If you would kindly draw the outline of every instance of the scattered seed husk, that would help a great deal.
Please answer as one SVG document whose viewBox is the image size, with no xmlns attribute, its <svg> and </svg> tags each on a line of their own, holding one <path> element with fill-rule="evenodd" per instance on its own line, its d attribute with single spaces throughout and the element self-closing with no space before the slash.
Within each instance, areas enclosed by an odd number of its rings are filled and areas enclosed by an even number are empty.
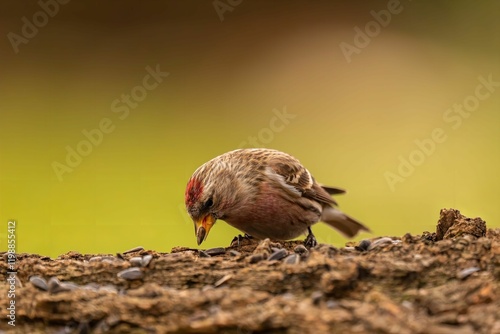
<svg viewBox="0 0 500 334">
<path fill-rule="evenodd" d="M 258 245 L 254 250 L 253 253 L 254 255 L 261 254 L 262 254 L 263 258 L 265 258 L 269 257 L 272 253 L 271 246 L 271 242 L 269 238 L 267 238 L 265 239 L 260 241 Z"/>
<path fill-rule="evenodd" d="M 77 284 L 72 282 L 61 282 L 60 289 L 61 287 L 61 291 L 70 291 L 75 290 L 81 287 Z"/>
<path fill-rule="evenodd" d="M 140 268 L 134 267 L 120 271 L 117 275 L 118 277 L 127 280 L 137 280 L 142 278 L 143 277 L 143 273 Z"/>
<path fill-rule="evenodd" d="M 140 246 L 133 248 L 126 251 L 122 252 L 122 254 L 127 254 L 140 251 L 144 250 L 145 249 L 141 246 Z"/>
<path fill-rule="evenodd" d="M 104 285 L 106 286 L 102 286 L 97 289 L 100 291 L 104 291 L 112 293 L 118 293 L 118 289 L 115 286 L 111 285 Z"/>
<path fill-rule="evenodd" d="M 269 256 L 267 260 L 270 261 L 276 260 L 280 260 L 286 257 L 288 253 L 285 249 L 279 249 L 273 253 Z"/>
<path fill-rule="evenodd" d="M 15 285 L 22 288 L 23 286 L 22 282 L 16 274 L 15 279 Z"/>
<path fill-rule="evenodd" d="M 37 288 L 42 289 L 40 290 L 48 291 L 48 286 L 47 281 L 43 278 L 39 276 L 31 276 L 29 279 L 30 283 Z"/>
<path fill-rule="evenodd" d="M 217 247 L 215 248 L 207 249 L 205 252 L 211 256 L 222 255 L 220 254 L 225 254 L 226 251 L 225 248 L 221 247 Z"/>
<path fill-rule="evenodd" d="M 199 256 L 202 257 L 207 258 L 211 257 L 207 252 L 200 250 L 199 252 Z"/>
<path fill-rule="evenodd" d="M 100 287 L 98 284 L 94 283 L 89 283 L 81 287 L 82 289 L 87 290 L 93 291 L 97 291 Z"/>
<path fill-rule="evenodd" d="M 323 297 L 323 293 L 320 291 L 314 291 L 311 295 L 311 299 L 313 304 L 315 305 L 319 305 L 320 302 Z"/>
<path fill-rule="evenodd" d="M 476 272 L 482 270 L 478 267 L 472 267 L 461 270 L 457 274 L 457 278 L 460 279 L 464 279 Z"/>
<path fill-rule="evenodd" d="M 115 314 L 113 314 L 103 319 L 94 327 L 94 332 L 98 333 L 102 333 L 109 332 L 113 326 L 114 326 L 119 323 L 121 317 Z"/>
<path fill-rule="evenodd" d="M 202 287 L 201 291 L 205 292 L 206 291 L 213 290 L 214 288 L 214 286 L 210 285 L 206 285 Z"/>
<path fill-rule="evenodd" d="M 82 322 L 80 322 L 78 327 L 76 331 L 76 333 L 81 334 L 90 334 L 91 332 L 91 330 L 88 322 L 86 321 Z"/>
<path fill-rule="evenodd" d="M 235 250 L 230 250 L 229 253 L 230 256 L 236 257 L 240 255 L 241 255 L 241 253 Z"/>
<path fill-rule="evenodd" d="M 336 301 L 332 300 L 328 300 L 326 303 L 326 307 L 330 309 L 331 309 L 335 308 L 339 306 L 339 303 Z"/>
<path fill-rule="evenodd" d="M 468 239 L 464 237 L 465 238 L 461 238 L 457 240 L 456 239 L 456 244 L 454 246 L 455 249 L 459 250 L 463 250 L 468 247 L 470 243 Z"/>
<path fill-rule="evenodd" d="M 215 287 L 218 287 L 223 284 L 229 280 L 233 277 L 231 274 L 227 274 L 229 275 L 226 275 L 220 279 L 216 282 L 214 284 Z"/>
<path fill-rule="evenodd" d="M 93 258 L 92 256 L 89 260 L 89 262 L 97 262 L 102 260 L 102 257 L 100 256 L 94 256 Z"/>
</svg>

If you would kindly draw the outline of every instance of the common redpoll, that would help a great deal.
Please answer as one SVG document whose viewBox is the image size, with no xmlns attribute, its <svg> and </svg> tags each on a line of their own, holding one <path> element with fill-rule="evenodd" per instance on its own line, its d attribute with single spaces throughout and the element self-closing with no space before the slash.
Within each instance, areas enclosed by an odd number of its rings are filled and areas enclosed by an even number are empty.
<svg viewBox="0 0 500 334">
<path fill-rule="evenodd" d="M 185 202 L 187 210 L 194 222 L 198 246 L 204 241 L 217 219 L 223 220 L 232 226 L 258 239 L 290 240 L 308 232 L 305 242 L 307 246 L 315 246 L 317 242 L 311 230 L 311 226 L 319 221 L 325 222 L 347 237 L 353 237 L 360 231 L 370 231 L 362 224 L 333 206 L 338 204 L 329 195 L 345 193 L 342 189 L 319 185 L 304 166 L 295 158 L 288 154 L 272 149 L 259 148 L 257 149 L 239 149 L 221 155 L 209 161 L 197 169 L 189 180 L 185 193 Z"/>
</svg>

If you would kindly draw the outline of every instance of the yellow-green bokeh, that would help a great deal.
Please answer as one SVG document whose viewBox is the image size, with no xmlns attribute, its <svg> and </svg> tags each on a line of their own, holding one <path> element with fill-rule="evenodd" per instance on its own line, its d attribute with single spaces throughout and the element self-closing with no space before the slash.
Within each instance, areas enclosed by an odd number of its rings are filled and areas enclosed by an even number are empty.
<svg viewBox="0 0 500 334">
<path fill-rule="evenodd" d="M 6 249 L 7 220 L 17 220 L 17 252 L 31 252 L 54 256 L 72 250 L 86 253 L 117 252 L 139 245 L 162 252 L 177 246 L 196 247 L 192 224 L 183 209 L 184 186 L 195 168 L 216 155 L 236 148 L 252 136 L 263 146 L 275 148 L 296 155 L 321 183 L 347 188 L 349 194 L 338 198 L 341 209 L 372 227 L 374 235 L 398 235 L 433 230 L 441 208 L 453 206 L 469 216 L 482 216 L 490 227 L 500 226 L 498 199 L 500 160 L 499 155 L 500 87 L 491 93 L 456 129 L 442 118 L 446 111 L 475 93 L 480 77 L 500 82 L 498 4 L 491 2 L 479 4 L 464 2 L 401 1 L 402 10 L 347 62 L 339 46 L 343 42 L 354 44 L 355 29 L 375 20 L 370 12 L 387 9 L 387 2 L 360 4 L 321 2 L 242 2 L 220 20 L 212 2 L 71 2 L 60 6 L 59 12 L 15 53 L 7 37 L 2 39 L 0 53 L 0 222 L 1 250 Z M 97 129 L 104 118 L 109 118 L 114 126 L 71 173 L 66 173 L 60 182 L 53 168 L 53 162 L 65 163 L 67 145 L 74 149 L 86 138 L 81 131 Z M 428 139 L 435 128 L 442 128 L 447 138 L 402 182 L 389 187 L 385 172 L 397 173 L 400 155 L 406 159 L 418 148 L 414 141 Z M 123 121 L 112 109 L 112 102 L 142 84 L 147 65 L 170 73 Z M 2 14 L 2 35 L 21 32 L 24 16 L 30 19 L 41 8 L 35 1 L 31 5 L 10 3 Z M 203 247 L 225 246 L 238 231 L 220 221 L 212 230 Z M 339 246 L 346 241 L 327 226 L 313 227 L 319 240 Z M 278 110 L 296 116 L 268 138 L 264 136 Z"/>
</svg>

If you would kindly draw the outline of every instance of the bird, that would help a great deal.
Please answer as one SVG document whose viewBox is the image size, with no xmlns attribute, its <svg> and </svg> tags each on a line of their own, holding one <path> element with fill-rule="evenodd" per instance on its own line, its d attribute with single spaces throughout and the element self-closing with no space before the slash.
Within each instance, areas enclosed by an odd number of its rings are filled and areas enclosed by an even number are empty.
<svg viewBox="0 0 500 334">
<path fill-rule="evenodd" d="M 370 232 L 369 228 L 353 218 L 345 214 L 337 208 L 337 202 L 330 196 L 346 193 L 343 189 L 318 184 L 309 171 L 293 156 L 277 150 L 265 148 L 242 148 L 225 153 L 214 158 L 197 168 L 188 181 L 185 192 L 185 203 L 187 211 L 194 223 L 196 240 L 199 246 L 205 240 L 213 226 L 218 220 L 222 220 L 251 237 L 262 240 L 267 238 L 280 241 L 291 240 L 307 233 L 304 244 L 312 248 L 318 244 L 310 226 L 322 221 L 332 227 L 348 238 L 352 238 L 360 231 Z"/>
</svg>

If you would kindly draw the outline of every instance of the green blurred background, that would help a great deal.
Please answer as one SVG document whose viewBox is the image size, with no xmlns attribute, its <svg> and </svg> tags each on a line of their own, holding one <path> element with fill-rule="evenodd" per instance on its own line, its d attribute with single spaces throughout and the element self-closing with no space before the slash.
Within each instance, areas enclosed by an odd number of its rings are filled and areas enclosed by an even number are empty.
<svg viewBox="0 0 500 334">
<path fill-rule="evenodd" d="M 241 146 L 257 145 L 279 149 L 295 155 L 324 184 L 348 188 L 348 194 L 338 198 L 341 209 L 373 228 L 373 235 L 399 235 L 434 230 L 441 207 L 454 207 L 469 216 L 482 216 L 490 227 L 500 227 L 499 187 L 500 87 L 495 87 L 467 117 L 445 121 L 453 104 L 473 103 L 480 77 L 500 82 L 499 2 L 401 1 L 385 28 L 376 22 L 372 13 L 393 8 L 394 1 L 351 2 L 251 1 L 143 1 L 71 1 L 54 7 L 55 0 L 45 1 L 53 15 L 45 22 L 38 2 L 3 2 L 1 11 L 0 78 L 0 195 L 1 249 L 6 249 L 7 220 L 17 220 L 17 251 L 56 256 L 71 250 L 87 253 L 113 253 L 139 245 L 159 251 L 168 251 L 175 246 L 196 247 L 193 225 L 184 210 L 184 185 L 196 167 L 215 156 Z M 67 149 L 86 149 L 84 131 L 93 131 L 107 117 L 113 126 L 72 171 L 58 176 L 53 163 L 66 164 Z M 220 221 L 211 232 L 203 248 L 227 245 L 238 231 Z M 441 128 L 447 140 L 436 144 L 433 152 L 423 157 L 414 141 L 428 139 L 435 128 Z M 322 223 L 313 227 L 319 241 L 341 246 L 347 241 Z M 391 186 L 387 172 L 397 174 L 401 159 L 409 159 L 411 154 L 419 166 Z M 148 67 L 170 73 L 155 89 L 145 91 L 142 87 Z M 132 92 L 141 98 L 126 117 L 111 104 Z M 367 23 L 372 37 L 357 37 L 358 49 L 347 61 L 340 45 L 355 45 L 356 27 L 364 31 Z M 23 17 L 40 25 L 34 37 L 23 39 Z M 284 122 L 276 120 L 277 113 L 293 115 Z"/>
</svg>

